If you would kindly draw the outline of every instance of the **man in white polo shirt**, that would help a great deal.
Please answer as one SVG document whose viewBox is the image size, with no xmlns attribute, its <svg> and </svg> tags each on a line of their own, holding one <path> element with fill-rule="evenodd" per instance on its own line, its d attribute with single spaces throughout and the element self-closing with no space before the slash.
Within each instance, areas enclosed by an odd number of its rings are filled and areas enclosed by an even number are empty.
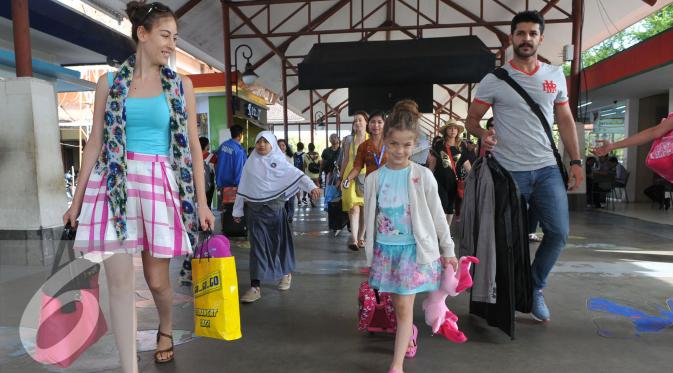
<svg viewBox="0 0 673 373">
<path fill-rule="evenodd" d="M 568 104 L 566 80 L 561 68 L 540 62 L 537 58 L 537 51 L 544 38 L 544 19 L 537 11 L 526 11 L 518 14 L 512 19 L 510 36 L 514 53 L 513 59 L 503 67 L 509 74 L 538 103 L 549 124 L 554 123 L 554 113 L 565 149 L 571 155 L 570 185 L 565 186 L 548 138 L 541 122 L 521 96 L 504 81 L 489 73 L 480 83 L 474 100 L 469 109 L 466 125 L 469 132 L 481 139 L 486 150 L 490 150 L 499 163 L 511 173 L 520 190 L 541 221 L 544 237 L 536 253 L 532 268 L 534 290 L 532 316 L 539 321 L 550 321 L 550 314 L 542 293 L 547 277 L 566 244 L 569 228 L 567 189 L 574 190 L 580 185 L 584 178 L 574 119 Z M 486 130 L 480 127 L 479 122 L 491 106 L 494 114 L 494 129 Z"/>
</svg>

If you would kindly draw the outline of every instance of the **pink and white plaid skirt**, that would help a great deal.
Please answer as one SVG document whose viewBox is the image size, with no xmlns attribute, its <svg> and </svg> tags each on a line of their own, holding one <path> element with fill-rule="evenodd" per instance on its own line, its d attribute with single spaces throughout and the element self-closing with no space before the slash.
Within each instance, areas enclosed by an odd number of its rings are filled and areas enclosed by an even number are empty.
<svg viewBox="0 0 673 373">
<path fill-rule="evenodd" d="M 150 155 L 127 152 L 127 203 L 126 207 L 127 237 L 124 241 L 118 241 L 114 225 L 114 218 L 108 201 L 105 177 L 94 170 L 91 175 L 87 184 L 83 204 L 81 209 L 75 243 L 75 249 L 87 253 L 121 253 L 136 254 L 143 250 L 148 250 L 151 256 L 159 258 L 171 258 L 192 253 L 190 242 L 182 221 L 178 188 L 175 177 L 170 167 L 168 157 L 159 155 Z"/>
</svg>

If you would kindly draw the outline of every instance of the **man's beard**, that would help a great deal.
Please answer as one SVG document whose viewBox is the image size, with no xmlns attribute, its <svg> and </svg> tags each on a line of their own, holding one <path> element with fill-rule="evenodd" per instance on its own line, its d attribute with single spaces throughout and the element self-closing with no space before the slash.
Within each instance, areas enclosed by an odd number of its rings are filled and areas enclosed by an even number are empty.
<svg viewBox="0 0 673 373">
<path fill-rule="evenodd" d="M 536 54 L 538 49 L 531 44 L 523 43 L 518 46 L 513 47 L 514 54 L 521 58 L 527 58 L 532 56 Z M 520 50 L 526 46 L 530 48 L 530 52 L 526 53 Z"/>
</svg>

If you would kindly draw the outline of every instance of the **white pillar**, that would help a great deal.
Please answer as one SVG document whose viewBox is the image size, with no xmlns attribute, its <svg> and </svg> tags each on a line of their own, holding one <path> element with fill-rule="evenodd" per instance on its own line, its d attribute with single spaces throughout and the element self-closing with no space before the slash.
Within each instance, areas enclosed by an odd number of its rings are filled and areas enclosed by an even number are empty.
<svg viewBox="0 0 673 373">
<path fill-rule="evenodd" d="M 636 170 L 639 165 L 637 163 L 638 158 L 637 155 L 637 148 L 624 148 L 625 167 L 631 174 L 630 179 L 625 189 L 630 201 L 636 201 L 636 181 L 635 183 Z M 638 131 L 639 105 L 639 98 L 631 98 L 626 100 L 625 121 L 624 125 L 625 127 L 625 136 L 630 136 L 635 135 Z"/>
<path fill-rule="evenodd" d="M 50 245 L 44 242 L 51 240 L 62 224 L 62 216 L 67 207 L 65 193 L 64 168 L 62 162 L 58 121 L 56 95 L 52 84 L 46 81 L 34 78 L 14 78 L 0 81 L 0 112 L 2 116 L 0 123 L 0 132 L 2 136 L 0 140 L 0 192 L 0 238 L 3 242 L 0 246 L 0 264 L 33 265 L 45 264 L 53 253 Z"/>
</svg>

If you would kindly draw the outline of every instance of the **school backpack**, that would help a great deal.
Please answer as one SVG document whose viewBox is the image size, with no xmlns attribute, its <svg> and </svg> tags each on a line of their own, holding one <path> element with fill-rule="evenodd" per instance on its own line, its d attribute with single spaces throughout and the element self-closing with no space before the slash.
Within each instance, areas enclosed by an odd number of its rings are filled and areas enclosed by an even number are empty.
<svg viewBox="0 0 673 373">
<path fill-rule="evenodd" d="M 304 171 L 304 153 L 302 152 L 300 153 L 298 152 L 293 155 L 293 160 L 294 166 L 302 171 Z"/>
<path fill-rule="evenodd" d="M 317 157 L 317 153 L 313 153 L 315 154 L 309 154 L 309 157 L 310 161 L 308 165 L 308 171 L 315 174 L 320 173 L 320 168 L 319 164 L 315 161 L 315 157 Z"/>
<path fill-rule="evenodd" d="M 373 333 L 377 332 L 390 333 L 394 334 L 396 331 L 396 318 L 391 296 L 389 293 L 379 293 L 378 290 L 373 289 L 369 286 L 368 281 L 364 281 L 361 285 L 359 289 L 358 301 L 359 305 L 359 330 Z"/>
</svg>

